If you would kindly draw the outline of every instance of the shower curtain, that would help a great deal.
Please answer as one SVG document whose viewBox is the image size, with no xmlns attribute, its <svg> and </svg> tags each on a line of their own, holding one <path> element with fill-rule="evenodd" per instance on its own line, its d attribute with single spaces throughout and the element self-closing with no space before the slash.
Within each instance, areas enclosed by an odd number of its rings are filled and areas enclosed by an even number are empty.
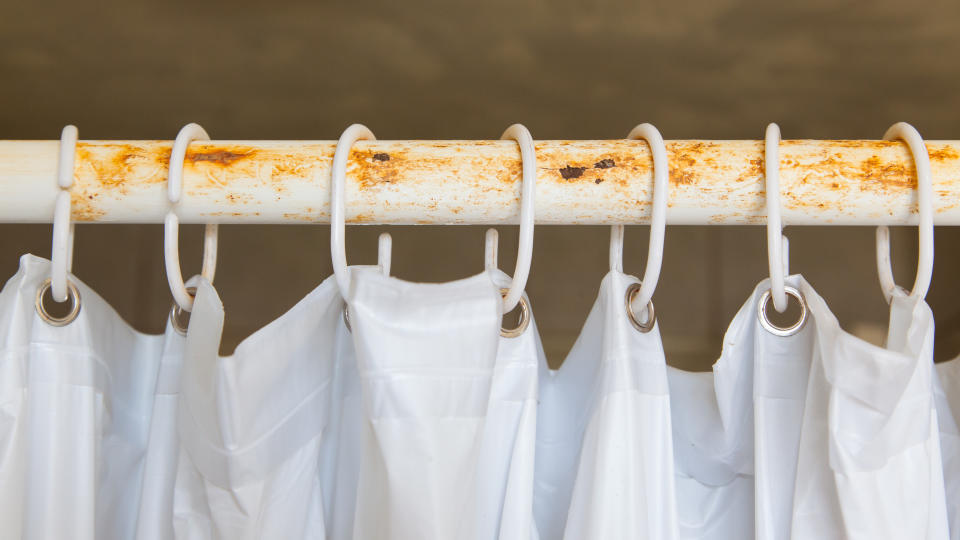
<svg viewBox="0 0 960 540">
<path fill-rule="evenodd" d="M 769 281 L 762 281 L 731 322 L 712 372 L 688 373 L 668 366 L 657 325 L 636 326 L 624 297 L 639 280 L 613 269 L 600 283 L 598 297 L 567 360 L 555 371 L 548 369 L 533 319 L 519 335 L 501 331 L 502 290 L 511 280 L 496 269 L 442 285 L 413 283 L 386 276 L 374 267 L 352 267 L 348 299 L 331 276 L 277 320 L 247 338 L 230 357 L 217 354 L 226 313 L 213 285 L 202 276 L 192 279 L 196 297 L 186 333 L 171 323 L 164 335 L 145 335 L 132 329 L 92 290 L 71 274 L 80 311 L 68 324 L 52 324 L 37 307 L 50 262 L 27 254 L 0 294 L 0 538 L 59 539 L 207 538 L 250 539 L 531 540 L 536 539 L 960 539 L 960 359 L 934 366 L 932 359 L 934 320 L 924 300 L 895 293 L 885 347 L 871 345 L 843 331 L 822 297 L 798 274 L 785 281 L 805 298 L 808 318 L 800 330 L 786 337 L 770 332 L 758 316 Z"/>
</svg>

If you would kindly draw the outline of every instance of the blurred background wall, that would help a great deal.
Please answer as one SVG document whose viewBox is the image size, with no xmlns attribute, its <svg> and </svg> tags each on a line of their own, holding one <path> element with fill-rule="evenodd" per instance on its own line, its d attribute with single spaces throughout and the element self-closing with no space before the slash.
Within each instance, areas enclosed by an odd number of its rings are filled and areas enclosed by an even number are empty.
<svg viewBox="0 0 960 540">
<path fill-rule="evenodd" d="M 335 139 L 350 122 L 367 123 L 381 139 L 494 139 L 509 123 L 524 122 L 539 139 L 597 139 L 622 137 L 639 122 L 653 122 L 667 138 L 761 139 L 767 122 L 778 121 L 786 138 L 880 138 L 887 126 L 900 119 L 913 123 L 927 139 L 960 139 L 960 77 L 954 59 L 960 56 L 960 2 L 840 1 L 769 2 L 765 0 L 541 2 L 491 0 L 471 3 L 431 1 L 324 3 L 314 1 L 150 2 L 16 2 L 0 1 L 0 139 L 57 139 L 63 124 L 76 123 L 83 139 L 172 139 L 183 124 L 198 121 L 217 139 Z M 756 284 L 768 274 L 763 227 L 670 227 L 667 232 L 663 273 L 654 299 L 670 364 L 706 370 L 719 354 L 724 328 Z M 239 226 L 221 226 L 217 287 L 228 311 L 223 353 L 286 310 L 331 273 L 327 226 Z M 556 366 L 575 339 L 607 267 L 608 227 L 538 227 L 528 289 L 549 359 Z M 86 225 L 77 227 L 74 273 L 100 293 L 138 330 L 162 332 L 171 301 L 162 269 L 162 225 L 152 226 Z M 887 312 L 876 278 L 873 228 L 789 227 L 792 270 L 802 273 L 828 301 L 843 327 L 879 343 L 884 336 Z M 350 263 L 375 263 L 377 235 L 384 229 L 394 234 L 394 275 L 408 280 L 445 281 L 482 271 L 483 227 L 351 227 L 347 234 Z M 936 271 L 928 299 L 937 319 L 936 357 L 944 360 L 960 352 L 960 229 L 937 229 Z M 13 275 L 23 252 L 50 256 L 50 226 L 0 225 L 0 277 Z M 894 264 L 899 284 L 910 285 L 916 266 L 916 229 L 894 230 Z M 646 227 L 628 227 L 624 264 L 626 272 L 642 275 L 648 235 Z M 183 273 L 199 270 L 201 227 L 182 227 Z M 516 248 L 516 227 L 501 227 L 501 268 L 513 269 Z"/>
</svg>

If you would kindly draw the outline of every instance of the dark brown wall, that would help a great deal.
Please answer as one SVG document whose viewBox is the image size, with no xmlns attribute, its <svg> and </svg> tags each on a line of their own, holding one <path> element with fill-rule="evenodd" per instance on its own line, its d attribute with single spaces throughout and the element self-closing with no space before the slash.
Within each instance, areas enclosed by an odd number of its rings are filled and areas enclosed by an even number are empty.
<svg viewBox="0 0 960 540">
<path fill-rule="evenodd" d="M 365 122 L 382 138 L 495 138 L 510 123 L 523 121 L 537 138 L 617 138 L 642 121 L 654 122 L 666 138 L 760 138 L 767 122 L 778 121 L 786 138 L 879 138 L 890 123 L 906 119 L 930 139 L 960 138 L 960 77 L 954 59 L 960 55 L 960 2 L 739 1 L 597 2 L 574 8 L 571 2 L 311 2 L 15 3 L 0 3 L 0 138 L 57 138 L 64 123 L 78 124 L 82 138 L 172 138 L 183 124 L 195 120 L 218 139 L 335 139 L 350 122 Z M 726 323 L 766 271 L 765 233 L 761 227 L 668 227 L 663 275 L 655 299 L 670 362 L 703 370 L 715 359 Z M 331 273 L 326 226 L 221 226 L 218 288 L 228 309 L 224 351 L 283 311 Z M 75 273 L 106 297 L 131 324 L 144 331 L 160 331 L 170 302 L 162 267 L 162 226 L 79 226 Z M 550 358 L 559 363 L 586 316 L 606 266 L 606 227 L 539 227 L 529 291 Z M 887 311 L 875 277 L 872 228 L 790 228 L 791 262 L 825 297 L 846 329 L 881 340 Z M 394 274 L 407 279 L 435 281 L 467 276 L 482 270 L 482 228 L 394 227 Z M 929 299 L 938 321 L 937 357 L 960 354 L 960 232 L 943 227 L 937 231 L 937 266 Z M 22 252 L 48 256 L 50 226 L 1 225 L 0 276 L 12 275 Z M 894 232 L 897 281 L 911 284 L 915 265 L 915 229 Z M 351 263 L 373 263 L 379 227 L 354 227 L 348 234 Z M 626 271 L 642 275 L 647 231 L 637 226 L 627 230 Z M 183 227 L 184 273 L 199 267 L 200 228 Z M 501 267 L 513 268 L 516 228 L 502 227 Z"/>
</svg>

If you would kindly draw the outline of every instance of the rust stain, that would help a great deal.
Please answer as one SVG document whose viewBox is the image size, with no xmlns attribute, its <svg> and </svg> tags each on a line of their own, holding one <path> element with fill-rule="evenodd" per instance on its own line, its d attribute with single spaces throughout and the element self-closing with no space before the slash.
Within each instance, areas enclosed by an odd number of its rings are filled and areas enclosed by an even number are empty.
<svg viewBox="0 0 960 540">
<path fill-rule="evenodd" d="M 900 164 L 892 164 L 887 162 L 883 162 L 877 155 L 874 155 L 863 161 L 860 166 L 860 173 L 864 181 L 876 183 L 884 187 L 889 187 L 901 189 L 911 189 L 917 185 L 917 182 L 913 170 L 913 166 L 909 169 Z"/>
<path fill-rule="evenodd" d="M 76 169 L 75 178 L 83 182 L 95 182 L 99 188 L 118 189 L 124 194 L 130 185 L 160 183 L 166 182 L 166 170 L 169 162 L 171 150 L 169 146 L 149 146 L 128 144 L 95 145 L 78 143 L 76 153 Z"/>
<path fill-rule="evenodd" d="M 347 220 L 347 222 L 354 223 L 371 223 L 376 220 L 375 216 L 369 214 L 365 214 L 361 213 L 352 218 Z"/>
<path fill-rule="evenodd" d="M 748 163 L 748 167 L 742 170 L 736 177 L 735 182 L 740 183 L 747 181 L 754 181 L 758 178 L 764 176 L 764 160 L 761 158 L 750 159 Z"/>
<path fill-rule="evenodd" d="M 687 185 L 696 183 L 696 175 L 690 169 L 679 167 L 671 167 L 669 177 L 671 183 Z"/>
<path fill-rule="evenodd" d="M 928 153 L 931 161 L 941 161 L 954 160 L 960 158 L 960 154 L 959 154 L 949 146 L 945 146 L 936 150 L 930 151 L 928 146 Z"/>
<path fill-rule="evenodd" d="M 230 166 L 235 162 L 243 159 L 252 158 L 256 158 L 257 154 L 256 150 L 252 148 L 247 148 L 240 150 L 230 150 L 208 149 L 192 152 L 188 150 L 185 156 L 185 161 L 194 164 L 202 162 L 226 166 Z"/>
<path fill-rule="evenodd" d="M 581 177 L 586 169 L 586 167 L 574 167 L 569 165 L 565 167 L 558 170 L 563 180 L 568 180 L 575 179 Z"/>
<path fill-rule="evenodd" d="M 413 167 L 424 166 L 422 163 L 411 162 L 404 152 L 394 152 L 390 155 L 379 152 L 353 150 L 348 165 L 348 174 L 359 183 L 359 187 L 364 190 L 374 188 L 381 184 L 390 184 L 401 178 L 405 178 Z M 388 159 L 383 159 L 384 154 Z"/>
<path fill-rule="evenodd" d="M 671 183 L 684 185 L 697 184 L 700 179 L 696 172 L 696 167 L 703 154 L 712 147 L 708 143 L 700 142 L 675 141 L 668 149 L 669 154 L 669 179 Z"/>
<path fill-rule="evenodd" d="M 802 139 L 783 139 L 780 144 L 781 147 L 798 146 L 807 146 L 813 143 L 837 148 L 858 149 L 866 149 L 875 150 L 898 145 L 903 143 L 899 141 L 871 140 L 820 139 L 816 140 Z"/>
<path fill-rule="evenodd" d="M 615 167 L 615 160 L 608 158 L 606 158 L 601 160 L 594 164 L 594 169 L 606 169 L 610 168 Z"/>
<path fill-rule="evenodd" d="M 104 216 L 106 212 L 97 206 L 95 202 L 97 198 L 95 195 L 87 195 L 85 196 L 75 196 L 71 197 L 71 218 L 73 221 L 84 222 L 89 221 L 91 222 L 96 221 Z"/>
<path fill-rule="evenodd" d="M 473 204 L 515 204 L 514 194 L 522 175 L 519 154 L 510 141 L 443 141 L 418 143 L 362 143 L 350 153 L 347 175 L 369 200 L 381 200 L 395 192 L 434 193 L 437 186 L 464 194 L 456 203 L 420 197 L 417 205 L 427 214 L 455 215 L 463 203 L 461 217 L 466 222 L 476 218 Z M 783 141 L 789 149 L 780 164 L 784 205 L 807 208 L 814 214 L 836 210 L 858 193 L 913 189 L 916 185 L 914 165 L 901 141 Z M 332 145 L 276 146 L 240 146 L 197 142 L 185 163 L 192 182 L 185 186 L 184 197 L 218 197 L 228 210 L 245 209 L 262 198 L 266 203 L 328 173 L 332 155 Z M 543 141 L 537 144 L 537 180 L 564 194 L 588 193 L 581 189 L 594 189 L 584 202 L 602 209 L 582 218 L 588 221 L 614 207 L 650 204 L 636 199 L 648 191 L 652 165 L 649 149 L 644 141 Z M 747 213 L 740 216 L 725 213 L 724 222 L 748 222 L 762 200 L 762 187 L 756 185 L 763 177 L 762 142 L 668 141 L 670 182 L 675 186 L 689 185 L 686 195 L 707 197 Z M 133 141 L 126 143 L 79 143 L 77 153 L 74 218 L 79 221 L 100 219 L 105 213 L 102 202 L 121 200 L 150 184 L 165 183 L 170 152 L 170 141 Z M 937 143 L 928 146 L 931 162 L 955 165 L 960 153 L 948 145 Z M 299 211 L 283 215 L 284 219 L 313 222 L 324 218 L 322 214 Z M 372 222 L 372 216 L 361 215 L 349 221 L 356 223 Z M 685 198 L 678 205 L 696 204 Z"/>
<path fill-rule="evenodd" d="M 210 212 L 201 214 L 205 216 L 216 217 L 232 217 L 236 218 L 252 216 L 259 216 L 261 212 L 236 212 L 238 211 L 231 212 L 220 211 L 216 212 Z"/>
</svg>

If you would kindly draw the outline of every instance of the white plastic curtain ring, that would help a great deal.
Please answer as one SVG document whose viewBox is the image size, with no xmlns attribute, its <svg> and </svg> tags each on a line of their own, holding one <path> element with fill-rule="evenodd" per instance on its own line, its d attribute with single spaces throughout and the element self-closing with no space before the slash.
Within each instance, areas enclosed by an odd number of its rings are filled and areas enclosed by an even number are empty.
<svg viewBox="0 0 960 540">
<path fill-rule="evenodd" d="M 498 268 L 498 260 L 499 236 L 498 231 L 494 228 L 488 228 L 485 234 L 484 251 L 484 269 L 489 272 Z"/>
<path fill-rule="evenodd" d="M 934 255 L 934 237 L 932 183 L 932 175 L 928 152 L 922 137 L 912 125 L 904 122 L 898 122 L 889 128 L 884 136 L 885 140 L 903 140 L 908 146 L 912 155 L 917 174 L 919 223 L 918 228 L 919 237 L 918 266 L 914 284 L 909 296 L 916 298 L 925 298 L 932 278 Z M 888 304 L 897 290 L 901 290 L 894 281 L 890 258 L 889 228 L 885 226 L 878 226 L 876 235 L 877 263 L 880 285 Z"/>
<path fill-rule="evenodd" d="M 484 268 L 488 272 L 498 269 L 498 259 L 499 237 L 498 230 L 491 228 L 485 232 L 484 253 Z M 526 298 L 521 295 L 519 305 L 521 309 L 520 318 L 517 325 L 513 328 L 506 328 L 501 323 L 500 335 L 509 338 L 517 337 L 523 334 L 529 323 L 529 304 Z M 507 288 L 500 289 L 501 297 L 505 298 L 509 291 Z"/>
<path fill-rule="evenodd" d="M 392 263 L 392 237 L 390 233 L 384 232 L 379 235 L 378 240 L 378 257 L 377 264 L 383 277 L 389 277 Z M 342 316 L 348 331 L 352 331 L 348 309 L 348 306 L 344 303 Z"/>
<path fill-rule="evenodd" d="M 382 275 L 389 277 L 392 263 L 392 237 L 390 233 L 384 232 L 379 235 L 378 240 L 378 265 L 380 268 Z"/>
<path fill-rule="evenodd" d="M 164 252 L 165 265 L 168 284 L 175 302 L 184 311 L 192 311 L 193 297 L 187 289 L 182 276 L 179 255 L 179 220 L 174 210 L 175 205 L 181 200 L 182 192 L 184 162 L 188 145 L 195 140 L 209 141 L 209 136 L 201 126 L 191 123 L 180 130 L 173 145 L 168 170 L 168 197 L 171 207 L 165 217 Z M 203 258 L 201 274 L 211 283 L 215 277 L 218 228 L 217 224 L 207 224 L 205 228 Z"/>
<path fill-rule="evenodd" d="M 333 269 L 342 298 L 347 299 L 350 288 L 350 278 L 345 249 L 345 213 L 344 191 L 346 172 L 346 166 L 350 152 L 355 142 L 359 140 L 376 140 L 372 131 L 362 124 L 354 124 L 345 129 L 338 141 L 335 151 L 331 171 L 331 194 L 330 198 L 331 210 L 331 237 L 330 244 Z"/>
<path fill-rule="evenodd" d="M 73 183 L 74 175 L 76 146 L 78 141 L 78 129 L 72 125 L 68 125 L 63 128 L 60 141 L 58 167 L 57 172 L 58 184 L 61 189 L 70 189 Z"/>
<path fill-rule="evenodd" d="M 501 140 L 508 139 L 516 140 L 520 148 L 522 164 L 522 181 L 520 201 L 520 220 L 517 262 L 514 270 L 511 284 L 503 300 L 503 314 L 512 311 L 521 300 L 529 275 L 532 257 L 534 228 L 534 219 L 536 176 L 537 172 L 536 161 L 536 154 L 532 136 L 526 127 L 519 123 L 512 125 L 505 130 L 501 136 Z"/>
<path fill-rule="evenodd" d="M 787 308 L 787 302 L 785 286 L 785 254 L 784 245 L 786 240 L 782 232 L 782 224 L 779 185 L 779 146 L 781 138 L 781 133 L 779 127 L 776 123 L 771 123 L 766 127 L 764 154 L 765 176 L 765 187 L 767 218 L 767 240 L 768 262 L 772 295 L 775 309 L 781 313 Z"/>
<path fill-rule="evenodd" d="M 666 218 L 669 183 L 669 167 L 665 143 L 662 136 L 655 126 L 644 122 L 632 129 L 628 135 L 628 139 L 642 139 L 646 141 L 652 154 L 654 183 L 653 188 L 653 201 L 651 213 L 649 245 L 646 264 L 639 291 L 632 295 L 630 314 L 632 319 L 635 313 L 643 314 L 643 311 L 648 310 L 647 319 L 653 324 L 655 317 L 652 311 L 652 297 L 657 286 L 662 266 L 664 251 Z M 618 242 L 619 246 L 611 246 L 611 268 L 622 269 L 622 243 L 623 231 L 622 227 L 611 231 L 611 242 Z"/>
<path fill-rule="evenodd" d="M 624 225 L 612 225 L 610 233 L 609 258 L 609 268 L 611 272 L 615 271 L 622 272 L 623 268 L 622 264 L 624 229 Z"/>
<path fill-rule="evenodd" d="M 72 268 L 74 229 L 74 225 L 71 220 L 71 196 L 70 189 L 73 183 L 76 146 L 78 138 L 78 131 L 75 126 L 69 125 L 62 130 L 57 169 L 57 183 L 60 189 L 55 200 L 53 227 L 51 259 L 52 298 L 57 302 L 63 302 L 67 300 L 68 294 L 68 275 Z"/>
<path fill-rule="evenodd" d="M 757 305 L 758 313 L 758 318 L 763 328 L 772 334 L 782 337 L 789 337 L 799 332 L 804 326 L 808 317 L 808 312 L 805 300 L 800 291 L 793 287 L 789 286 L 784 286 L 784 294 L 794 297 L 798 302 L 801 309 L 801 314 L 797 321 L 793 324 L 787 327 L 781 327 L 774 324 L 769 320 L 766 310 L 772 295 L 769 289 L 763 293 Z"/>
<path fill-rule="evenodd" d="M 71 193 L 66 190 L 60 190 L 56 198 L 53 225 L 51 261 L 52 296 L 56 302 L 63 302 L 67 300 L 68 292 L 68 275 L 71 271 L 74 233 L 74 225 L 71 220 Z"/>
</svg>

